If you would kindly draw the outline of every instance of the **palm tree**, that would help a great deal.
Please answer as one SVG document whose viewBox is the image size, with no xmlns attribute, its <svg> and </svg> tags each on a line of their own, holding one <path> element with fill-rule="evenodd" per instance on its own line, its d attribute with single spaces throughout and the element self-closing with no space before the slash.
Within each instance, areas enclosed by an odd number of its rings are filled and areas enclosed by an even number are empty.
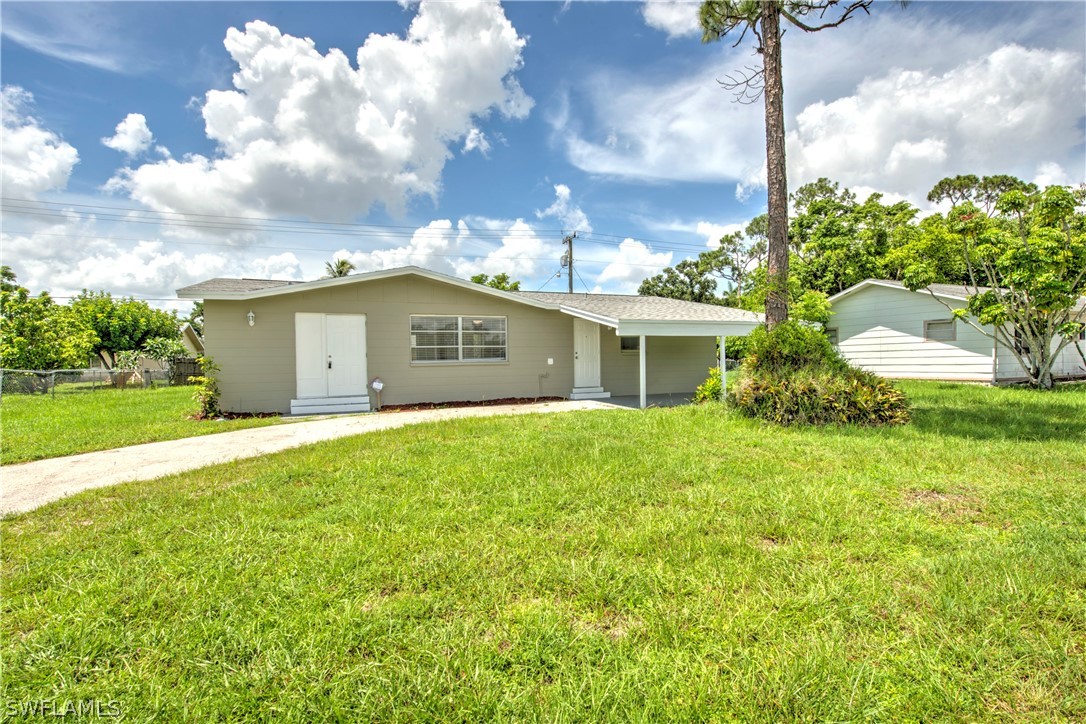
<svg viewBox="0 0 1086 724">
<path fill-rule="evenodd" d="M 707 0 L 701 5 L 699 18 L 703 33 L 703 43 L 734 37 L 738 46 L 750 32 L 758 42 L 757 53 L 763 57 L 761 67 L 749 67 L 721 84 L 734 93 L 738 102 L 752 103 L 764 96 L 767 158 L 768 214 L 768 290 L 766 302 L 766 324 L 769 329 L 788 318 L 788 247 L 787 188 L 781 44 L 781 18 L 804 32 L 814 32 L 841 25 L 859 10 L 867 13 L 874 0 L 858 0 L 842 5 L 840 0 Z M 805 21 L 808 16 L 818 19 L 812 25 Z"/>
<path fill-rule="evenodd" d="M 336 258 L 332 261 L 326 263 L 326 274 L 324 278 L 337 278 L 347 276 L 356 269 L 355 265 L 347 259 L 343 258 Z"/>
</svg>

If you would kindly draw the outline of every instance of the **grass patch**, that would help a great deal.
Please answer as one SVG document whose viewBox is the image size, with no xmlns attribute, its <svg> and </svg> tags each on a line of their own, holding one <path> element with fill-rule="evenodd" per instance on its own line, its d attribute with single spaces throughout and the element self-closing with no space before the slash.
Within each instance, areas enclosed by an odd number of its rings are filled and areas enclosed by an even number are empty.
<svg viewBox="0 0 1086 724">
<path fill-rule="evenodd" d="M 157 441 L 177 439 L 278 423 L 280 418 L 251 418 L 217 421 L 202 421 L 190 419 L 198 407 L 192 397 L 193 387 L 179 386 L 155 388 L 107 389 L 57 396 L 4 394 L 0 403 L 0 463 L 7 464 L 62 456 Z"/>
<path fill-rule="evenodd" d="M 1086 387 L 1051 393 L 912 383 L 913 425 L 894 428 L 780 428 L 737 416 L 717 406 L 448 421 L 340 440 L 169 478 L 93 491 L 2 521 L 3 701 L 113 699 L 131 719 L 385 720 L 389 719 L 644 720 L 1083 720 L 1086 709 Z"/>
</svg>

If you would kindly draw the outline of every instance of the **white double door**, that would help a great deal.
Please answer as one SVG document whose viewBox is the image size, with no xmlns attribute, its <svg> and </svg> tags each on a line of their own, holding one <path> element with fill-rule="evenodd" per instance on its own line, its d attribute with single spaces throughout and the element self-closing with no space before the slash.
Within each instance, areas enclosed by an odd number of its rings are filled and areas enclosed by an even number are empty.
<svg viewBox="0 0 1086 724">
<path fill-rule="evenodd" d="M 344 397 L 365 395 L 367 391 L 366 348 L 366 315 L 296 313 L 296 361 L 298 398 Z"/>
</svg>

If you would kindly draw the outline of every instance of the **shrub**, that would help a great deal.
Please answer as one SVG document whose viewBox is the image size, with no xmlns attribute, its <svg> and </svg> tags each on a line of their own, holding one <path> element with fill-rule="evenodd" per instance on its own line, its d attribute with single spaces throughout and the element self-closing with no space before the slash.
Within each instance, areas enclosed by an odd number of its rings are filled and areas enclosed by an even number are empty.
<svg viewBox="0 0 1086 724">
<path fill-rule="evenodd" d="M 850 366 L 830 344 L 821 331 L 792 322 L 784 322 L 770 331 L 760 327 L 749 336 L 747 356 L 743 364 L 735 390 L 735 404 L 745 414 L 780 424 L 844 424 L 875 425 L 904 424 L 909 418 L 905 395 L 889 382 L 871 373 Z"/>
<path fill-rule="evenodd" d="M 219 401 L 221 393 L 218 385 L 217 374 L 220 368 L 209 357 L 201 356 L 196 359 L 202 368 L 203 374 L 199 376 L 194 376 L 190 379 L 196 386 L 192 397 L 199 403 L 200 409 L 196 415 L 197 419 L 208 419 L 220 416 Z"/>
<path fill-rule="evenodd" d="M 720 370 L 719 366 L 709 369 L 709 377 L 700 385 L 696 389 L 693 398 L 693 403 L 703 403 L 713 401 L 720 401 L 722 398 L 722 387 Z"/>
</svg>

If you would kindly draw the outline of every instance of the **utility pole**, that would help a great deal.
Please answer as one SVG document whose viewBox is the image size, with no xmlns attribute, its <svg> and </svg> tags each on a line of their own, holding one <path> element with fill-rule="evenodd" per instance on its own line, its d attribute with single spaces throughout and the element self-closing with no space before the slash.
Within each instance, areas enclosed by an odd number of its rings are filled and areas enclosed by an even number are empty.
<svg viewBox="0 0 1086 724">
<path fill-rule="evenodd" d="M 573 241 L 578 234 L 574 231 L 569 235 L 565 236 L 562 243 L 568 247 L 561 260 L 561 265 L 566 268 L 568 280 L 568 290 L 571 295 L 573 293 L 574 281 L 573 283 L 574 272 Z"/>
</svg>

